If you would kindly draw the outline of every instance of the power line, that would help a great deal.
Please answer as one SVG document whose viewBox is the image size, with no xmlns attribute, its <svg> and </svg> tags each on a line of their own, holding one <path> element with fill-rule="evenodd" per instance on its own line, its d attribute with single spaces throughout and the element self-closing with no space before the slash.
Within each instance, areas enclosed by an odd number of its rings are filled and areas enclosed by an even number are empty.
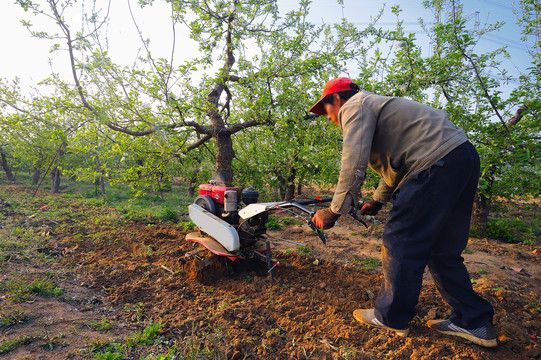
<svg viewBox="0 0 541 360">
<path fill-rule="evenodd" d="M 496 6 L 500 7 L 507 10 L 514 10 L 514 8 L 510 6 L 506 5 L 504 5 L 495 1 L 489 0 L 477 0 L 483 2 Z"/>
</svg>

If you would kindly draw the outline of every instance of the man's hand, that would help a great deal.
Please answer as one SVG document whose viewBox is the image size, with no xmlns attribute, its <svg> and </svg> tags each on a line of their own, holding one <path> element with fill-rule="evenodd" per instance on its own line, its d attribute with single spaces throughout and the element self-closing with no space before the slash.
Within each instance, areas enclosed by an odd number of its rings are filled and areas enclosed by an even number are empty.
<svg viewBox="0 0 541 360">
<path fill-rule="evenodd" d="M 360 214 L 363 215 L 376 215 L 379 211 L 382 208 L 383 204 L 375 200 L 369 200 L 363 204 L 360 210 Z"/>
<path fill-rule="evenodd" d="M 333 227 L 335 222 L 340 216 L 340 214 L 336 214 L 329 208 L 325 208 L 327 209 L 322 209 L 317 211 L 312 220 L 312 221 L 317 228 L 322 229 L 329 229 Z"/>
</svg>

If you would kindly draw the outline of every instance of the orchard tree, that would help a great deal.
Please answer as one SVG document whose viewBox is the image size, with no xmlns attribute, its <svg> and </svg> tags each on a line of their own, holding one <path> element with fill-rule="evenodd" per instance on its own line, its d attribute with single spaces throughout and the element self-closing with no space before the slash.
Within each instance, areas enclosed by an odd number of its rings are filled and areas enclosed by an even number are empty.
<svg viewBox="0 0 541 360">
<path fill-rule="evenodd" d="M 44 168 L 48 166 L 48 169 L 52 170 L 51 189 L 53 193 L 58 192 L 60 183 L 61 169 L 64 162 L 64 153 L 70 137 L 78 131 L 80 125 L 75 116 L 66 116 L 65 107 L 59 96 L 61 90 L 56 88 L 51 95 L 47 96 L 37 93 L 30 96 L 22 96 L 17 80 L 9 84 L 4 81 L 0 81 L 0 101 L 2 113 L 0 120 L 0 127 L 11 153 L 11 157 L 17 164 L 21 168 L 29 167 L 33 169 L 32 182 L 37 184 Z"/>
<path fill-rule="evenodd" d="M 97 11 L 85 17 L 85 31 L 73 32 L 66 15 L 77 1 L 44 0 L 40 2 L 18 0 L 24 9 L 53 20 L 60 30 L 59 34 L 33 30 L 30 21 L 25 22 L 34 35 L 54 41 L 53 49 L 66 51 L 70 60 L 74 91 L 78 96 L 68 98 L 74 109 L 84 107 L 84 120 L 91 129 L 86 134 L 102 133 L 100 145 L 96 142 L 95 167 L 101 174 L 109 173 L 109 165 L 99 159 L 112 157 L 106 154 L 115 148 L 126 153 L 132 145 L 143 146 L 142 142 L 129 142 L 123 135 L 139 138 L 161 139 L 158 146 L 140 159 L 144 163 L 156 163 L 155 155 L 168 160 L 177 159 L 182 163 L 188 152 L 201 148 L 215 158 L 216 166 L 213 177 L 221 184 L 231 185 L 233 181 L 232 163 L 235 156 L 232 137 L 240 131 L 257 126 L 272 126 L 283 117 L 284 103 L 280 103 L 280 82 L 286 78 L 292 92 L 307 80 L 312 84 L 330 71 L 343 69 L 346 61 L 360 54 L 362 34 L 349 24 L 313 26 L 307 20 L 310 2 L 302 0 L 297 9 L 281 16 L 275 0 L 239 1 L 170 1 L 172 27 L 184 26 L 190 35 L 199 45 L 199 52 L 190 60 L 181 65 L 176 65 L 173 55 L 168 59 L 154 57 L 150 50 L 149 43 L 140 32 L 145 54 L 136 65 L 129 67 L 117 66 L 109 56 L 102 31 L 108 19 Z M 141 6 L 152 6 L 153 1 L 140 1 Z M 89 143 L 84 136 L 78 144 Z M 84 54 L 78 59 L 76 53 Z M 214 145 L 207 146 L 212 139 Z"/>
<path fill-rule="evenodd" d="M 431 40 L 432 54 L 426 58 L 422 56 L 421 48 L 414 34 L 405 34 L 399 17 L 400 7 L 394 7 L 393 11 L 397 17 L 397 26 L 395 30 L 383 33 L 377 41 L 383 40 L 393 52 L 377 51 L 359 67 L 364 70 L 359 76 L 362 87 L 386 95 L 407 97 L 446 110 L 452 122 L 463 128 L 480 153 L 482 172 L 475 200 L 472 224 L 483 232 L 487 225 L 488 215 L 496 198 L 511 199 L 515 196 L 539 196 L 539 123 L 535 117 L 529 117 L 529 103 L 537 103 L 538 76 L 521 77 L 524 99 L 519 100 L 516 95 L 505 98 L 501 91 L 501 85 L 508 83 L 511 78 L 500 63 L 508 55 L 504 47 L 480 54 L 476 51 L 479 40 L 488 33 L 499 30 L 504 24 L 500 22 L 482 27 L 476 22 L 472 28 L 462 11 L 462 6 L 459 1 L 431 0 L 423 3 L 434 12 L 435 20 L 431 26 L 422 25 Z"/>
</svg>

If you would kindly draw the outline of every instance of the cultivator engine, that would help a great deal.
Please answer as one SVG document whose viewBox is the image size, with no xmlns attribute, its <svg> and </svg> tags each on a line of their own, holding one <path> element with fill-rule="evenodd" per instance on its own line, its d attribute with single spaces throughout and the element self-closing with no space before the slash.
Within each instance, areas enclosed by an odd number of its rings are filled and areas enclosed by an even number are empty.
<svg viewBox="0 0 541 360">
<path fill-rule="evenodd" d="M 189 206 L 189 214 L 190 218 L 200 231 L 187 234 L 186 240 L 201 243 L 204 247 L 186 254 L 187 257 L 199 257 L 199 253 L 207 249 L 214 255 L 205 259 L 201 258 L 202 262 L 195 270 L 197 271 L 223 257 L 227 257 L 231 260 L 253 258 L 266 262 L 269 274 L 272 278 L 272 271 L 279 262 L 271 257 L 274 246 L 269 241 L 266 233 L 269 212 L 287 209 L 291 211 L 303 213 L 308 216 L 307 224 L 315 231 L 325 245 L 326 238 L 323 232 L 315 227 L 311 220 L 316 211 L 306 207 L 306 205 L 329 202 L 332 198 L 306 200 L 294 202 L 276 202 L 258 203 L 259 192 L 252 188 L 229 187 L 219 186 L 212 183 L 199 185 L 199 194 L 193 204 Z M 243 208 L 238 207 L 240 202 L 244 204 Z M 304 245 L 293 241 L 288 241 L 300 245 Z"/>
</svg>

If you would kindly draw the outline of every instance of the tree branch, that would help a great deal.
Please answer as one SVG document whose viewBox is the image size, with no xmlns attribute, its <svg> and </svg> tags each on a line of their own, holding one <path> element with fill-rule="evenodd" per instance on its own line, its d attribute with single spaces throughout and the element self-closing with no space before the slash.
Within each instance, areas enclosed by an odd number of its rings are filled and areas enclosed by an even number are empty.
<svg viewBox="0 0 541 360">
<path fill-rule="evenodd" d="M 510 126 L 516 125 L 522 118 L 523 117 L 523 113 L 527 111 L 529 109 L 523 104 L 518 108 L 516 112 L 512 118 L 508 120 L 507 124 Z"/>
<path fill-rule="evenodd" d="M 212 139 L 212 135 L 205 135 L 205 136 L 195 142 L 187 147 L 186 150 L 186 152 L 190 151 L 202 145 L 211 139 Z"/>
<path fill-rule="evenodd" d="M 250 121 L 244 122 L 243 123 L 232 126 L 227 129 L 231 134 L 233 134 L 242 130 L 252 127 L 264 125 L 271 125 L 275 123 L 274 121 L 270 120 L 254 120 Z"/>
<path fill-rule="evenodd" d="M 145 130 L 141 131 L 134 131 L 117 125 L 110 122 L 109 122 L 105 125 L 111 129 L 117 131 L 133 136 L 137 137 L 150 135 L 151 134 L 161 129 L 172 129 L 178 127 L 178 125 L 176 124 L 162 125 L 158 125 L 150 129 Z"/>
</svg>

